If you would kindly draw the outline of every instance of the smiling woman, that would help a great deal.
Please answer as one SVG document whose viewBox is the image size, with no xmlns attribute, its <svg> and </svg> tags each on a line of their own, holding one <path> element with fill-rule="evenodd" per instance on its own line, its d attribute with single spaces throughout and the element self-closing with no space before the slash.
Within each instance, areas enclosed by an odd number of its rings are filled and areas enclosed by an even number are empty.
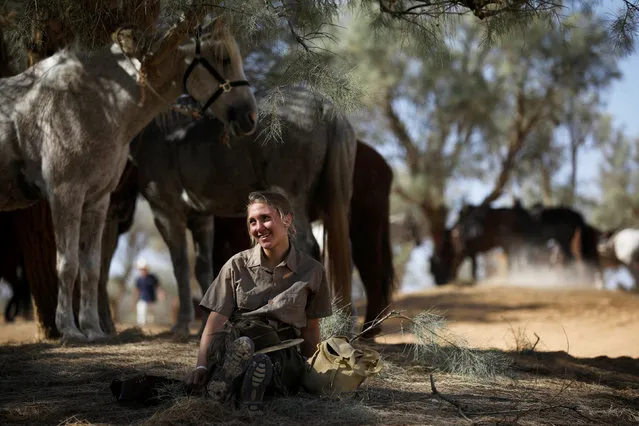
<svg viewBox="0 0 639 426">
<path fill-rule="evenodd" d="M 236 254 L 228 260 L 203 297 L 200 306 L 210 313 L 201 338 L 196 368 L 185 377 L 186 385 L 197 390 L 206 386 L 209 395 L 225 401 L 229 395 L 236 395 L 239 402 L 254 411 L 259 410 L 264 395 L 289 395 L 297 393 L 302 385 L 302 378 L 308 367 L 303 358 L 312 356 L 319 342 L 319 319 L 331 315 L 329 291 L 325 271 L 321 264 L 293 245 L 293 218 L 290 202 L 284 193 L 272 191 L 251 192 L 247 208 L 248 231 L 254 243 L 254 247 Z"/>
<path fill-rule="evenodd" d="M 284 253 L 289 250 L 289 238 L 294 237 L 295 231 L 293 220 L 292 209 L 289 201 L 283 193 L 272 191 L 262 191 L 249 194 L 249 202 L 247 208 L 247 219 L 249 234 L 253 243 L 261 246 L 269 263 L 282 258 Z"/>
</svg>

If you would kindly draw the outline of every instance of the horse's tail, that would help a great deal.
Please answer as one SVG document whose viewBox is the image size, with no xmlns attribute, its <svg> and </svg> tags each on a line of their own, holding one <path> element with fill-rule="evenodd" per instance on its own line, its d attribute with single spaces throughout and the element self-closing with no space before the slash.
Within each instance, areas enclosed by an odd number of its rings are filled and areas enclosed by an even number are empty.
<svg viewBox="0 0 639 426">
<path fill-rule="evenodd" d="M 598 245 L 599 239 L 601 232 L 594 227 L 587 224 L 582 225 L 581 250 L 584 261 L 591 263 L 594 267 L 599 268 L 599 258 Z"/>
<path fill-rule="evenodd" d="M 381 289 L 385 305 L 389 305 L 392 298 L 393 292 L 397 289 L 398 285 L 395 275 L 393 260 L 391 239 L 390 238 L 390 194 L 393 178 L 393 171 L 384 160 L 384 162 L 388 169 L 388 196 L 384 197 L 384 203 L 383 207 L 379 213 L 382 217 L 381 226 L 381 245 L 382 275 L 381 279 L 382 287 Z"/>
<path fill-rule="evenodd" d="M 570 246 L 570 251 L 572 255 L 578 263 L 583 261 L 583 254 L 582 231 L 583 227 L 579 226 L 575 231 L 571 239 Z"/>
<path fill-rule="evenodd" d="M 323 184 L 319 185 L 320 195 L 322 202 L 322 219 L 326 234 L 326 244 L 325 249 L 328 253 L 328 267 L 334 295 L 340 298 L 342 303 L 349 305 L 351 301 L 351 278 L 352 274 L 351 251 L 349 236 L 349 210 L 352 193 L 352 182 L 356 145 L 356 141 L 354 131 L 347 119 L 335 111 L 329 122 L 326 159 L 323 172 Z"/>
</svg>

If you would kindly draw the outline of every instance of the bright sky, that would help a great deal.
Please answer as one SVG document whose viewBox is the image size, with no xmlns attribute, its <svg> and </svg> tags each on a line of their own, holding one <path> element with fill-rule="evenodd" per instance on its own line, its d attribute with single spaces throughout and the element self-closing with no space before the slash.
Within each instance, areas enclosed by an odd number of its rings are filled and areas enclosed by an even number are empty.
<svg viewBox="0 0 639 426">
<path fill-rule="evenodd" d="M 612 116 L 615 127 L 620 126 L 629 137 L 639 137 L 639 116 L 636 109 L 639 104 L 639 80 L 636 75 L 639 68 L 639 53 L 636 52 L 620 61 L 618 66 L 623 77 L 619 80 L 615 81 L 607 91 L 603 92 L 607 104 L 604 109 Z M 599 154 L 595 152 L 582 152 L 579 157 L 578 180 L 578 190 L 587 193 L 596 190 L 595 186 L 599 170 L 600 158 Z M 487 194 L 490 189 L 488 185 L 473 183 L 462 189 L 469 202 L 479 203 Z M 597 8 L 600 12 L 611 13 L 623 3 L 618 0 L 604 0 L 601 6 Z M 510 198 L 497 201 L 507 204 L 511 204 Z M 568 173 L 567 169 L 561 171 Z"/>
</svg>

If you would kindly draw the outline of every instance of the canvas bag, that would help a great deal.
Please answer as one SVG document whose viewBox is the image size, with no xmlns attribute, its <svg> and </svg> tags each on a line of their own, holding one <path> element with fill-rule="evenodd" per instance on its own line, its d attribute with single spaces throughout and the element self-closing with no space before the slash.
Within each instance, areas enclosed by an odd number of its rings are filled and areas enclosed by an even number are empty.
<svg viewBox="0 0 639 426">
<path fill-rule="evenodd" d="M 310 393 L 338 393 L 352 391 L 358 388 L 366 378 L 376 374 L 383 368 L 379 353 L 370 349 L 361 349 L 355 348 L 349 343 L 347 338 L 342 336 L 336 336 L 321 342 L 313 356 L 308 361 L 309 366 L 303 378 L 303 388 Z"/>
</svg>

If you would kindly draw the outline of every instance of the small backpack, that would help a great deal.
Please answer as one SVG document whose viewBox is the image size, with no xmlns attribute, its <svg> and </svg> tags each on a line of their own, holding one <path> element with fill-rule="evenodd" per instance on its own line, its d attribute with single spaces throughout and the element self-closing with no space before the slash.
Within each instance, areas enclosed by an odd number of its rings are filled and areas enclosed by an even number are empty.
<svg viewBox="0 0 639 426">
<path fill-rule="evenodd" d="M 303 383 L 304 389 L 310 393 L 338 393 L 352 391 L 358 388 L 366 378 L 376 374 L 383 368 L 379 352 L 369 349 L 361 349 L 353 347 L 345 336 L 336 336 L 323 341 L 319 344 L 315 353 L 308 361 L 309 366 L 304 376 Z"/>
</svg>

